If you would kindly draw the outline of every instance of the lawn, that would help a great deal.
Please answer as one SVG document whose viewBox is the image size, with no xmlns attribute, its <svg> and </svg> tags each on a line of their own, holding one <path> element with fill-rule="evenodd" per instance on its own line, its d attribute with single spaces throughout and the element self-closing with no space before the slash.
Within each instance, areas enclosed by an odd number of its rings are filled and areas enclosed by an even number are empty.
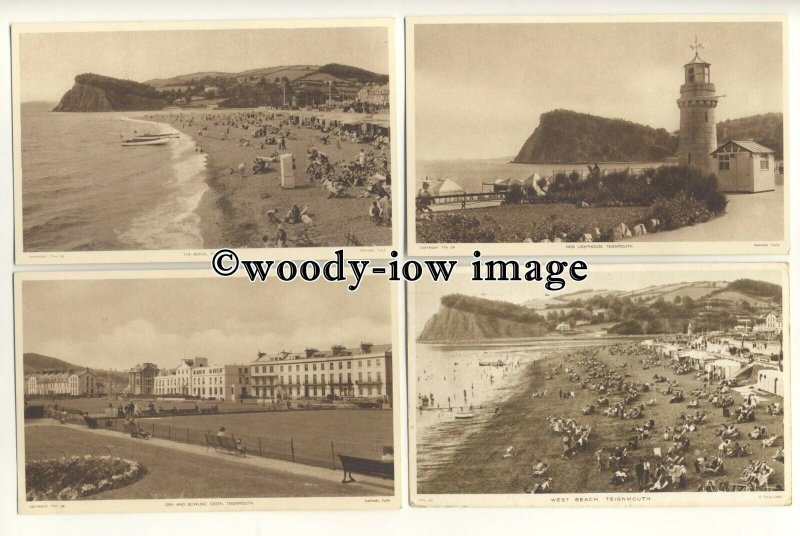
<svg viewBox="0 0 800 536">
<path fill-rule="evenodd" d="M 449 457 L 420 476 L 419 493 L 522 493 L 525 486 L 541 480 L 531 477 L 531 467 L 538 457 L 550 464 L 550 474 L 553 478 L 553 491 L 557 493 L 622 492 L 638 492 L 635 482 L 618 486 L 610 484 L 611 472 L 598 472 L 593 453 L 598 449 L 624 445 L 631 434 L 631 428 L 650 418 L 655 419 L 656 431 L 650 439 L 643 441 L 640 449 L 631 452 L 629 466 L 633 467 L 639 457 L 654 460 L 653 447 L 660 447 L 665 453 L 670 445 L 660 437 L 666 425 L 675 425 L 681 412 L 688 412 L 685 404 L 669 404 L 667 396 L 653 390 L 642 395 L 642 400 L 656 399 L 657 405 L 645 409 L 642 420 L 623 420 L 607 417 L 599 413 L 591 416 L 582 416 L 581 409 L 597 400 L 598 394 L 590 390 L 579 390 L 566 374 L 557 374 L 550 380 L 545 380 L 545 372 L 559 363 L 566 352 L 531 364 L 525 373 L 521 388 L 501 405 L 501 414 L 487 419 L 481 429 L 464 437 L 455 437 L 459 429 L 451 426 L 449 437 L 442 435 L 437 442 L 458 445 Z M 700 409 L 708 414 L 708 422 L 690 435 L 691 449 L 685 454 L 689 479 L 687 491 L 694 491 L 703 478 L 695 474 L 692 464 L 698 456 L 716 456 L 719 442 L 714 430 L 727 421 L 718 409 L 703 401 Z M 575 417 L 578 423 L 592 425 L 591 443 L 572 460 L 561 459 L 561 435 L 551 432 L 545 420 L 549 415 Z M 702 384 L 691 374 L 677 376 L 667 367 L 661 365 L 644 371 L 638 363 L 638 356 L 619 356 L 602 351 L 597 357 L 614 369 L 627 362 L 625 373 L 630 374 L 629 381 L 651 382 L 654 373 L 666 376 L 668 380 L 676 379 L 686 394 Z M 768 433 L 784 434 L 782 417 L 769 416 L 759 409 L 755 423 L 739 424 L 740 441 L 748 444 L 753 453 L 752 459 L 764 460 L 777 471 L 770 483 L 784 485 L 783 464 L 770 460 L 777 448 L 763 448 L 759 442 L 745 437 L 755 424 L 766 427 Z M 738 458 L 724 458 L 726 473 L 723 479 L 736 483 L 749 458 Z M 559 389 L 575 391 L 576 397 L 563 399 L 558 397 Z M 531 398 L 531 392 L 548 389 L 546 398 Z M 502 458 L 508 446 L 514 446 L 514 457 Z M 742 398 L 734 392 L 734 399 L 738 402 Z"/>
<path fill-rule="evenodd" d="M 335 482 L 268 470 L 227 460 L 221 455 L 214 458 L 156 446 L 143 441 L 135 441 L 122 437 L 108 437 L 89 432 L 54 425 L 50 426 L 25 426 L 26 456 L 30 459 L 90 454 L 100 455 L 109 454 L 137 460 L 148 471 L 142 479 L 128 486 L 93 495 L 88 498 L 100 500 L 121 499 L 218 498 L 272 497 L 322 497 L 375 495 L 375 490 L 355 484 L 344 486 Z"/>
<path fill-rule="evenodd" d="M 129 401 L 115 398 L 103 397 L 105 398 L 54 398 L 35 398 L 27 400 L 29 405 L 38 405 L 53 406 L 57 404 L 60 407 L 87 412 L 91 415 L 102 416 L 111 403 L 115 409 L 119 405 L 126 405 Z M 220 412 L 241 411 L 259 411 L 265 408 L 254 403 L 243 404 L 236 402 L 189 400 L 185 401 L 160 401 L 153 398 L 138 398 L 133 400 L 137 405 L 146 407 L 152 401 L 156 408 L 160 406 L 166 409 L 176 408 L 181 409 L 195 408 L 195 404 L 201 408 L 205 408 L 218 405 Z"/>
<path fill-rule="evenodd" d="M 215 431 L 221 426 L 234 435 L 260 436 L 266 438 L 294 439 L 299 441 L 348 442 L 378 443 L 389 445 L 393 443 L 392 424 L 392 412 L 383 410 L 311 410 L 307 411 L 290 411 L 250 414 L 210 415 L 171 417 L 157 419 L 157 423 L 173 426 Z"/>
</svg>

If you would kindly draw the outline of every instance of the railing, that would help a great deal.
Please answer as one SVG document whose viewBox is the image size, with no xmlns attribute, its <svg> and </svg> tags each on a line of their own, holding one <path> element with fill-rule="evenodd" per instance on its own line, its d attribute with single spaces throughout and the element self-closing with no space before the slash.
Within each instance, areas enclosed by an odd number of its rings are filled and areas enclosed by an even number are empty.
<svg viewBox="0 0 800 536">
<path fill-rule="evenodd" d="M 353 442 L 316 440 L 292 438 L 270 437 L 251 435 L 231 434 L 237 439 L 241 439 L 247 450 L 247 454 L 257 456 L 334 469 L 342 469 L 338 454 L 342 454 L 371 459 L 380 459 L 383 452 L 383 444 L 366 441 Z M 206 434 L 215 435 L 215 431 L 205 430 L 181 426 L 176 426 L 139 420 L 138 426 L 153 437 L 170 441 L 201 446 L 206 446 Z M 128 433 L 126 421 L 121 419 L 100 419 L 97 424 L 107 429 L 126 434 Z M 82 419 L 75 424 L 84 424 Z"/>
</svg>

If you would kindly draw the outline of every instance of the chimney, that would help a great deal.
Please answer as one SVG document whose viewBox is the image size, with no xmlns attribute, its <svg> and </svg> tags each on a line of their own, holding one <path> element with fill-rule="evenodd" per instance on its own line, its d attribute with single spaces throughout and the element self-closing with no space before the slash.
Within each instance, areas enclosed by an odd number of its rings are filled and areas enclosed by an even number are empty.
<svg viewBox="0 0 800 536">
<path fill-rule="evenodd" d="M 314 348 L 306 348 L 305 351 L 306 358 L 310 358 L 314 356 L 318 351 L 318 349 Z"/>
<path fill-rule="evenodd" d="M 369 354 L 372 349 L 374 345 L 372 343 L 366 342 L 362 342 L 360 345 L 362 353 L 363 354 Z"/>
<path fill-rule="evenodd" d="M 335 345 L 331 347 L 333 357 L 342 355 L 344 350 L 345 350 L 345 347 L 341 345 Z"/>
</svg>

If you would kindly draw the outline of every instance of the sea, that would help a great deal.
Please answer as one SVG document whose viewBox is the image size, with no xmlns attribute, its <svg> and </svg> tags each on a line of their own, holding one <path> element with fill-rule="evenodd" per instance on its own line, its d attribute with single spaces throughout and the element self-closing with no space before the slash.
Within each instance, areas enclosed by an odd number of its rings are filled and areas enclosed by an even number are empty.
<svg viewBox="0 0 800 536">
<path fill-rule="evenodd" d="M 207 187 L 206 155 L 195 151 L 195 141 L 183 134 L 162 146 L 122 147 L 120 140 L 137 132 L 175 132 L 169 125 L 143 121 L 133 112 L 65 113 L 50 112 L 56 104 L 38 102 L 21 104 L 21 131 L 22 203 L 24 251 L 31 252 L 188 249 L 203 248 L 199 215 L 195 212 Z"/>
<path fill-rule="evenodd" d="M 466 192 L 477 193 L 490 190 L 492 183 L 497 180 L 509 178 L 523 180 L 537 173 L 542 177 L 554 176 L 560 173 L 569 174 L 574 171 L 578 173 L 588 173 L 587 163 L 594 166 L 595 162 L 539 164 L 523 164 L 511 163 L 512 157 L 505 158 L 485 159 L 420 160 L 416 161 L 416 189 L 420 189 L 423 182 L 428 181 L 433 185 L 438 179 L 451 179 L 462 187 Z M 663 162 L 606 162 L 597 164 L 601 170 L 620 171 L 629 168 L 634 171 L 661 166 Z"/>
</svg>

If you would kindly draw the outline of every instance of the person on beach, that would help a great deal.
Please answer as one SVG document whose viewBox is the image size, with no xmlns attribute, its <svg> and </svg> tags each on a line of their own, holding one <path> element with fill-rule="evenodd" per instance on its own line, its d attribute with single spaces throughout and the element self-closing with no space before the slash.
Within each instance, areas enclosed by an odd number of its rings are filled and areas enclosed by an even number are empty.
<svg viewBox="0 0 800 536">
<path fill-rule="evenodd" d="M 279 224 L 277 229 L 276 240 L 275 246 L 279 248 L 286 247 L 288 239 L 287 234 L 282 224 Z"/>
</svg>

